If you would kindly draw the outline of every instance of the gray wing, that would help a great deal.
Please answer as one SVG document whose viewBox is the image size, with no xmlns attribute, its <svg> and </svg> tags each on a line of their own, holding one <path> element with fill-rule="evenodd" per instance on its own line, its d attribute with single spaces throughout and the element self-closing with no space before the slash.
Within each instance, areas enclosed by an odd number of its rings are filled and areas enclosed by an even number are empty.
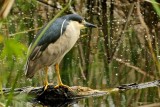
<svg viewBox="0 0 160 107">
<path fill-rule="evenodd" d="M 63 23 L 62 34 L 63 34 L 65 30 L 67 25 L 68 25 L 68 23 L 66 20 L 65 23 L 64 21 L 64 19 L 60 18 L 58 18 L 46 31 L 40 40 L 37 44 L 36 46 L 31 53 L 29 57 L 29 60 L 34 60 L 41 56 L 41 55 L 46 48 L 47 48 L 50 43 L 54 43 L 61 35 L 61 29 L 63 21 L 64 23 L 64 24 Z M 32 44 L 34 43 L 39 36 L 42 31 L 46 26 L 43 26 L 45 27 L 41 29 L 38 33 L 35 39 L 34 39 Z"/>
<path fill-rule="evenodd" d="M 36 62 L 35 60 L 39 58 L 48 46 L 51 43 L 55 43 L 57 40 L 61 35 L 61 31 L 62 23 L 64 20 L 63 18 L 59 18 L 49 27 L 41 38 L 40 40 L 35 47 L 28 58 L 27 63 L 25 65 L 25 73 L 26 77 L 31 78 L 33 77 L 35 72 L 41 68 L 41 65 L 38 64 L 36 65 L 35 66 Z M 36 37 L 31 44 L 29 50 L 30 52 L 30 49 L 36 40 L 39 36 L 42 31 L 46 26 L 44 26 L 42 30 L 39 31 Z M 62 35 L 63 34 L 65 30 L 67 25 L 68 25 L 68 23 L 66 20 L 63 25 L 62 31 Z"/>
</svg>

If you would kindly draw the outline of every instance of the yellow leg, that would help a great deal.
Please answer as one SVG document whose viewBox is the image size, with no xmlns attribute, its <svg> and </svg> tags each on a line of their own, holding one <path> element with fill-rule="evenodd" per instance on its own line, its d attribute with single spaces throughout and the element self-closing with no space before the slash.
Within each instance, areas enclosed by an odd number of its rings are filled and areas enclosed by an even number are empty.
<svg viewBox="0 0 160 107">
<path fill-rule="evenodd" d="M 55 69 L 57 76 L 58 82 L 58 86 L 63 86 L 63 83 L 62 83 L 59 71 L 59 64 L 57 64 L 55 65 Z"/>
<path fill-rule="evenodd" d="M 44 83 L 45 87 L 44 85 L 44 90 L 46 90 L 49 84 L 48 83 L 48 67 L 45 67 L 45 79 Z"/>
<path fill-rule="evenodd" d="M 59 64 L 57 64 L 55 65 L 55 69 L 57 76 L 58 81 L 58 85 L 57 85 L 53 88 L 64 87 L 65 87 L 69 89 L 69 90 L 73 90 L 71 89 L 70 88 L 70 87 L 66 85 L 65 85 L 62 83 L 59 71 Z"/>
</svg>

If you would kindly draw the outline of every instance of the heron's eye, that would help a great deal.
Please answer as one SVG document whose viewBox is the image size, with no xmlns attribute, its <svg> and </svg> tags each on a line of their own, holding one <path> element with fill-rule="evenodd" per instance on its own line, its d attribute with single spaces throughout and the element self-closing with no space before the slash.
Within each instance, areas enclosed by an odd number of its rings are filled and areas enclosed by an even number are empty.
<svg viewBox="0 0 160 107">
<path fill-rule="evenodd" d="M 82 20 L 77 21 L 80 23 L 82 23 Z"/>
</svg>

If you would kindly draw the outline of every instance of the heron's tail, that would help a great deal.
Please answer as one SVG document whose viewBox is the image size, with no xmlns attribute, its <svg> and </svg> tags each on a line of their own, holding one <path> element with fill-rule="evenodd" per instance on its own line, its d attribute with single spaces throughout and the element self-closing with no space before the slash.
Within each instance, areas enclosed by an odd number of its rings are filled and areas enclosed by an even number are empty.
<svg viewBox="0 0 160 107">
<path fill-rule="evenodd" d="M 33 62 L 31 61 L 27 61 L 27 63 L 25 65 L 25 74 L 27 78 L 32 78 L 34 75 L 36 71 L 37 66 L 34 66 Z"/>
</svg>

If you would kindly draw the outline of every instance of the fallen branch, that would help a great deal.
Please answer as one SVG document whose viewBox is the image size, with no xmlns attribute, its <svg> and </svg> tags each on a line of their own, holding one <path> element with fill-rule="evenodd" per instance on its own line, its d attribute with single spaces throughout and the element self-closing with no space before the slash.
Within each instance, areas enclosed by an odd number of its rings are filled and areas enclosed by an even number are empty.
<svg viewBox="0 0 160 107">
<path fill-rule="evenodd" d="M 35 102 L 37 102 L 46 105 L 53 105 L 61 103 L 65 104 L 72 103 L 80 99 L 86 98 L 89 97 L 93 97 L 102 96 L 116 92 L 119 92 L 136 89 L 142 89 L 152 87 L 158 87 L 160 84 L 160 80 L 156 80 L 156 81 L 149 82 L 137 84 L 135 83 L 130 84 L 126 84 L 119 86 L 115 88 L 112 88 L 104 90 L 98 90 L 92 89 L 88 87 L 74 86 L 70 87 L 70 89 L 69 89 L 65 87 L 54 88 L 54 86 L 53 85 L 49 85 L 47 89 L 44 92 L 44 87 L 28 87 L 18 88 L 14 89 L 14 95 L 25 94 L 27 94 L 27 96 L 32 96 L 30 100 L 30 101 Z M 3 95 L 7 95 L 10 93 L 11 89 L 10 88 L 6 88 L 4 89 L 3 90 Z"/>
</svg>

